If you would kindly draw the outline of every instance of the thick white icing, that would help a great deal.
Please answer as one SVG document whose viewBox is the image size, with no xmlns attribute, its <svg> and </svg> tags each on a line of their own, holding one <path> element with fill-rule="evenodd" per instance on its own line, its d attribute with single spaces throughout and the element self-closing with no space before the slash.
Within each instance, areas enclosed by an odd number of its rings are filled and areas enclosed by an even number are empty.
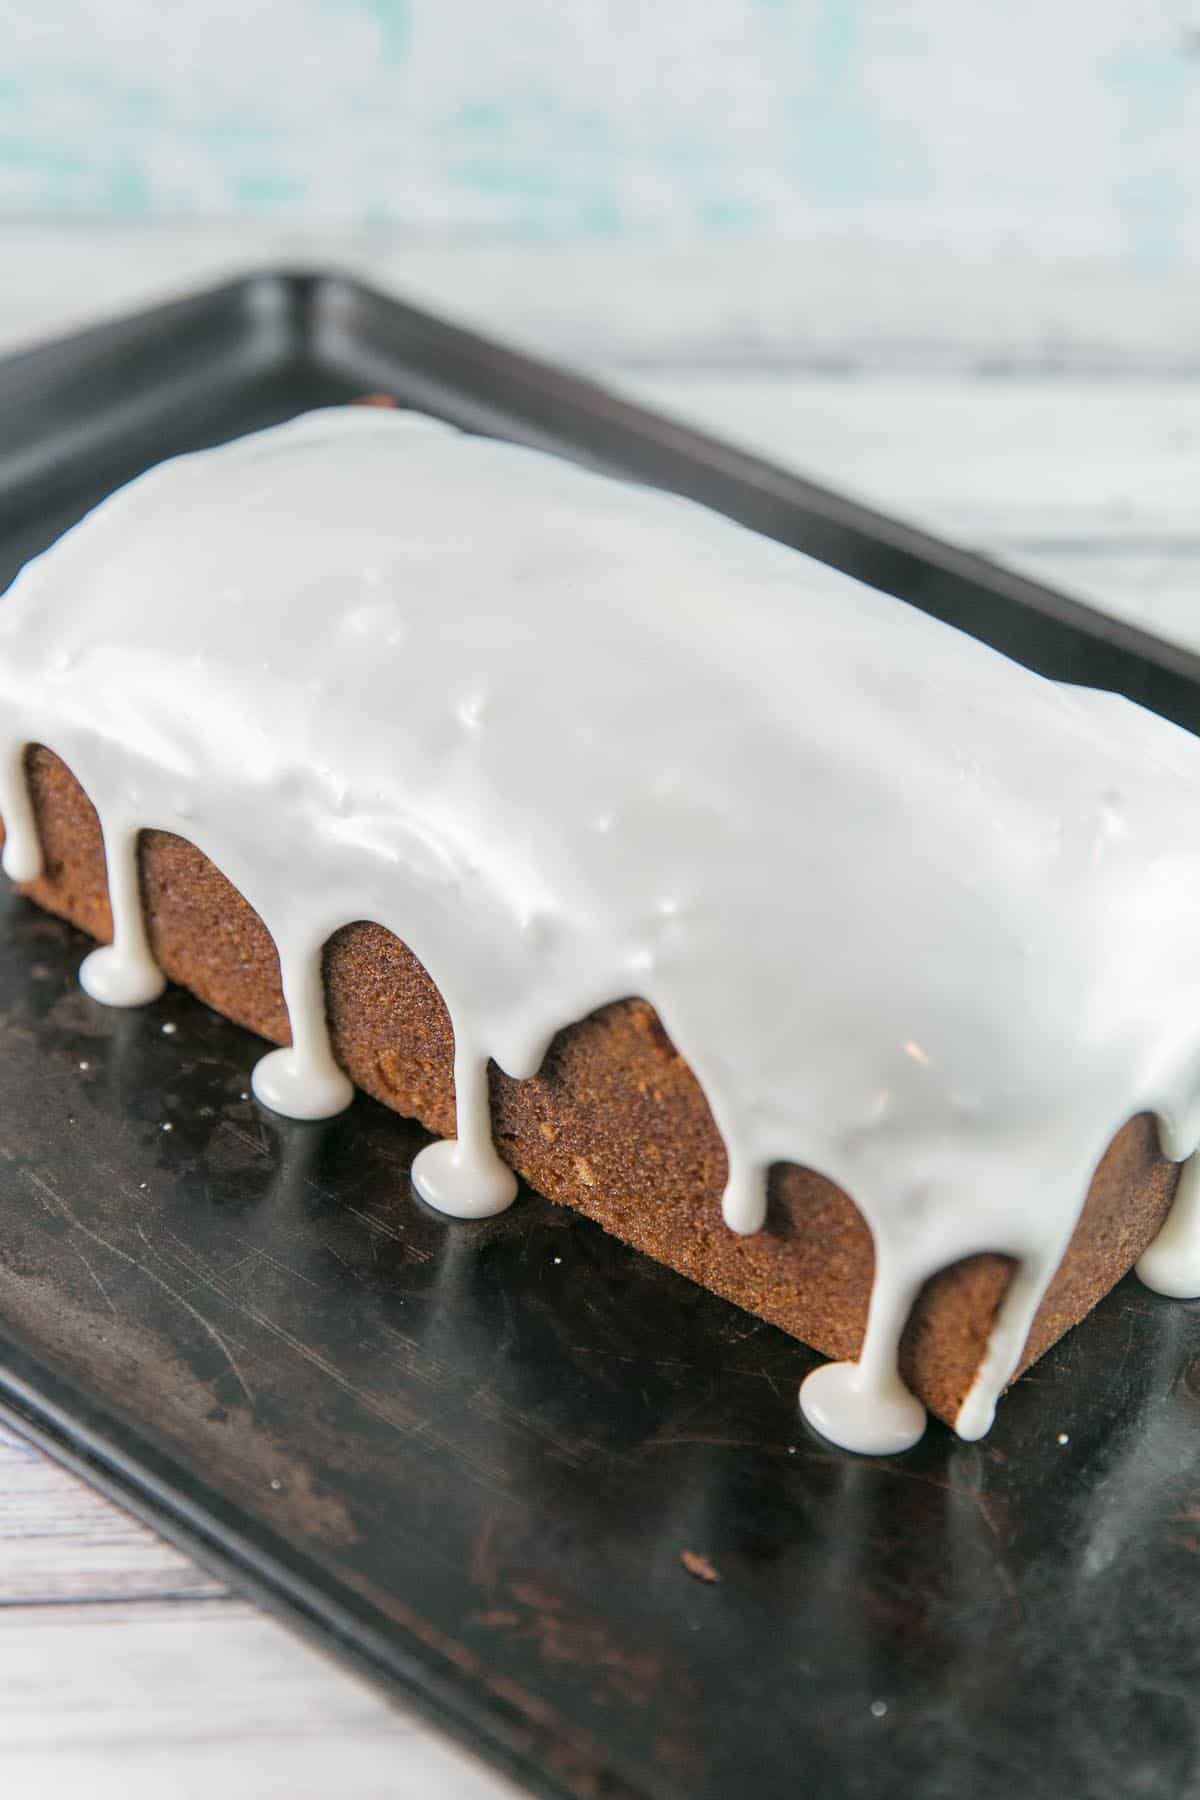
<svg viewBox="0 0 1200 1800">
<path fill-rule="evenodd" d="M 1160 1233 L 1143 1254 L 1136 1265 L 1137 1274 L 1148 1287 L 1168 1297 L 1186 1299 L 1200 1297 L 1200 1157 L 1193 1155 L 1184 1167 L 1172 1209 Z"/>
<path fill-rule="evenodd" d="M 535 1074 L 556 1031 L 608 1001 L 643 994 L 702 1083 L 728 1153 L 727 1223 L 742 1233 L 763 1225 L 767 1168 L 786 1159 L 820 1170 L 854 1196 L 874 1235 L 877 1274 L 860 1362 L 816 1370 L 802 1393 L 807 1416 L 831 1438 L 860 1450 L 897 1450 L 919 1437 L 924 1415 L 897 1375 L 897 1344 L 914 1297 L 931 1273 L 976 1251 L 1004 1251 L 1020 1263 L 958 1430 L 981 1435 L 1075 1224 L 1098 1157 L 1132 1114 L 1158 1113 L 1169 1155 L 1191 1157 L 1200 1139 L 1200 744 L 1126 701 L 1049 684 L 963 635 L 699 507 L 406 414 L 341 408 L 155 469 L 106 502 L 21 574 L 0 609 L 0 799 L 8 873 L 27 881 L 40 866 L 21 753 L 41 741 L 63 756 L 99 809 L 109 860 L 116 940 L 86 959 L 82 979 L 97 999 L 131 1005 L 159 991 L 137 903 L 136 831 L 159 826 L 194 841 L 256 907 L 277 943 L 294 1040 L 254 1070 L 258 1098 L 297 1117 L 326 1117 L 351 1096 L 329 1050 L 321 988 L 321 945 L 347 920 L 373 918 L 407 941 L 442 990 L 455 1028 L 458 1137 L 421 1155 L 413 1174 L 425 1199 L 451 1213 L 480 1216 L 508 1205 L 516 1184 L 491 1143 L 487 1061 L 520 1079 Z M 1200 1205 L 1193 1165 L 1179 1210 L 1141 1266 L 1155 1285 L 1200 1293 Z"/>
<path fill-rule="evenodd" d="M 166 983 L 153 957 L 147 937 L 140 894 L 137 854 L 138 826 L 106 814 L 103 827 L 107 878 L 113 925 L 113 943 L 93 949 L 80 967 L 80 981 L 88 995 L 102 1003 L 122 1007 L 143 1005 L 159 997 Z"/>
</svg>

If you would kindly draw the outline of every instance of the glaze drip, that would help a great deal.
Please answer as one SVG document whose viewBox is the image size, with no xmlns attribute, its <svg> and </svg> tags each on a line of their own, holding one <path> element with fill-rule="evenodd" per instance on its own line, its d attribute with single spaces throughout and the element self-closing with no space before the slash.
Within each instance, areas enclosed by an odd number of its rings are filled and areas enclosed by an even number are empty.
<svg viewBox="0 0 1200 1800">
<path fill-rule="evenodd" d="M 455 1064 L 456 1138 L 427 1145 L 413 1163 L 412 1180 L 420 1197 L 436 1209 L 456 1218 L 482 1218 L 505 1211 L 517 1195 L 517 1179 L 495 1151 L 491 1128 L 487 1059 L 456 1034 Z"/>
<path fill-rule="evenodd" d="M 1050 684 L 959 633 L 694 505 L 405 414 L 338 408 L 154 470 L 109 500 L 23 571 L 0 608 L 0 799 L 9 876 L 31 881 L 41 865 L 23 755 L 37 741 L 64 759 L 98 808 L 108 859 L 115 941 L 87 957 L 80 978 L 107 1004 L 137 1004 L 160 992 L 137 891 L 136 833 L 152 826 L 189 838 L 241 891 L 276 940 L 293 1041 L 256 1066 L 253 1089 L 264 1104 L 298 1117 L 328 1117 L 352 1094 L 330 1048 L 321 979 L 322 944 L 345 922 L 372 918 L 407 942 L 439 988 L 454 1024 L 458 1135 L 418 1157 L 413 1180 L 428 1203 L 468 1218 L 503 1210 L 517 1186 L 491 1140 L 488 1064 L 528 1079 L 558 1030 L 609 1002 L 644 995 L 702 1086 L 729 1154 L 725 1223 L 739 1233 L 763 1227 L 767 1170 L 781 1160 L 814 1168 L 853 1196 L 874 1235 L 877 1273 L 860 1361 L 818 1369 L 803 1387 L 803 1407 L 818 1430 L 853 1449 L 898 1450 L 919 1437 L 923 1413 L 898 1376 L 898 1345 L 915 1294 L 941 1268 L 983 1250 L 1010 1255 L 1019 1267 L 957 1428 L 982 1434 L 1076 1223 L 1096 1162 L 1135 1113 L 1157 1113 L 1172 1157 L 1192 1158 L 1200 1133 L 1200 945 L 1192 899 L 1200 884 L 1200 743 L 1125 701 Z M 1200 1292 L 1200 1178 L 1189 1162 L 1173 1219 L 1142 1260 L 1144 1278 L 1170 1292 Z"/>
<path fill-rule="evenodd" d="M 334 1058 L 327 1025 L 322 970 L 322 943 L 293 943 L 277 937 L 282 989 L 291 1031 L 291 1045 L 271 1051 L 257 1062 L 252 1074 L 252 1091 L 261 1103 L 284 1116 L 311 1121 L 334 1117 L 352 1103 L 353 1086 Z"/>
<path fill-rule="evenodd" d="M 1153 1290 L 1168 1297 L 1180 1299 L 1200 1299 L 1200 1159 L 1194 1155 L 1185 1165 L 1173 1207 L 1162 1230 L 1137 1263 L 1136 1270 L 1140 1279 Z"/>
<path fill-rule="evenodd" d="M 918 1288 L 879 1264 L 878 1258 L 863 1346 L 857 1362 L 830 1362 L 811 1372 L 802 1385 L 800 1399 L 803 1413 L 814 1428 L 845 1448 L 865 1454 L 895 1454 L 911 1448 L 922 1436 L 926 1425 L 924 1408 L 904 1384 L 899 1372 L 900 1341 Z"/>
<path fill-rule="evenodd" d="M 141 901 L 138 865 L 138 830 L 110 816 L 103 824 L 107 879 L 113 922 L 113 941 L 92 951 L 81 965 L 80 980 L 86 992 L 100 1003 L 120 1007 L 142 1006 L 161 996 L 166 984 L 150 950 Z"/>
<path fill-rule="evenodd" d="M 4 821 L 6 834 L 2 857 L 3 870 L 15 883 L 34 881 L 42 872 L 42 853 L 25 772 L 26 743 L 18 740 L 6 746 L 0 765 L 0 817 Z"/>
</svg>

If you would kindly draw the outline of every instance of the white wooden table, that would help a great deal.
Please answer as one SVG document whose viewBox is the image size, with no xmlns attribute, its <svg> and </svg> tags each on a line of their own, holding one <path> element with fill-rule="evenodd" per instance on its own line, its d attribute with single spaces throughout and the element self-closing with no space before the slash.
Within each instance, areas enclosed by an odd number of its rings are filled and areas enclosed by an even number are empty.
<svg viewBox="0 0 1200 1800">
<path fill-rule="evenodd" d="M 26 226 L 0 236 L 0 345 L 8 348 L 240 268 L 276 261 L 336 263 L 598 373 L 626 391 L 1007 560 L 1200 649 L 1200 279 L 1165 286 L 1114 271 L 931 264 L 892 250 L 526 253 L 185 229 L 47 231 Z M 405 1795 L 477 1800 L 509 1794 L 508 1786 L 417 1720 L 395 1710 L 16 1439 L 0 1431 L 0 1777 L 5 1795 L 246 1800 Z"/>
</svg>

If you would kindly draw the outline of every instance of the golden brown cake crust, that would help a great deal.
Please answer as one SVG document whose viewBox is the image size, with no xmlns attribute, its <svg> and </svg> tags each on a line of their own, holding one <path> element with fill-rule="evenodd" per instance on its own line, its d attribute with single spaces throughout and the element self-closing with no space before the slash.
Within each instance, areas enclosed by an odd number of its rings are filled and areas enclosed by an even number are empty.
<svg viewBox="0 0 1200 1800">
<path fill-rule="evenodd" d="M 499 1153 L 540 1193 L 583 1212 L 626 1242 L 833 1357 L 854 1357 L 861 1344 L 874 1269 L 870 1233 L 853 1202 L 826 1178 L 790 1164 L 772 1170 L 768 1227 L 743 1238 L 726 1229 L 719 1209 L 726 1168 L 724 1149 L 698 1084 L 647 1003 L 634 997 L 604 1008 L 559 1033 L 538 1077 L 519 1083 L 491 1070 L 492 1110 Z M 445 1136 L 454 1129 L 452 1034 L 446 1009 L 426 971 L 397 938 L 376 924 L 358 922 L 336 932 L 324 951 L 327 1005 L 334 1051 L 354 1082 L 381 1101 Z M 289 1040 L 276 953 L 266 927 L 241 895 L 197 849 L 172 834 L 147 830 L 141 838 L 141 875 L 150 941 L 164 973 L 230 1018 L 276 1043 Z M 1167 1216 L 1179 1170 L 1160 1155 L 1154 1121 L 1142 1115 L 1120 1131 L 1097 1171 L 1075 1234 L 1034 1322 L 1021 1366 L 1025 1368 L 1085 1314 L 1132 1265 Z M 929 1409 L 951 1424 L 970 1386 L 1012 1271 L 1009 1258 L 980 1254 L 943 1271 L 925 1285 L 905 1335 L 900 1362 L 906 1379 Z M 23 891 L 103 942 L 112 938 L 101 834 L 94 808 L 68 770 L 49 750 L 34 747 L 26 761 L 45 855 L 45 873 Z"/>
</svg>

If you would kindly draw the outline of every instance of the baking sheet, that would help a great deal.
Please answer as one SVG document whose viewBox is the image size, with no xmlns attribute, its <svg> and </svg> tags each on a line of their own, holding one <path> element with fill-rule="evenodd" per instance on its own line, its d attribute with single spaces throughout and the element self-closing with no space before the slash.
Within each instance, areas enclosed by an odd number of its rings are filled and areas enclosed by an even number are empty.
<svg viewBox="0 0 1200 1800">
<path fill-rule="evenodd" d="M 904 1458 L 864 1462 L 824 1446 L 799 1422 L 794 1391 L 813 1359 L 803 1347 L 611 1241 L 590 1223 L 529 1194 L 503 1219 L 468 1226 L 439 1219 L 411 1198 L 406 1173 L 424 1134 L 362 1096 L 343 1118 L 312 1126 L 270 1117 L 245 1096 L 257 1042 L 178 991 L 134 1015 L 97 1008 L 76 986 L 81 936 L 10 895 L 0 925 L 0 1395 L 8 1418 L 273 1608 L 547 1795 L 703 1800 L 725 1796 L 1180 1795 L 1199 1784 L 1200 1307 L 1159 1300 L 1130 1279 L 1017 1386 L 984 1443 L 964 1446 L 938 1425 Z M 1123 689 L 1186 723 L 1200 723 L 1197 662 L 1183 652 L 594 389 L 331 276 L 262 276 L 0 365 L 0 582 L 104 492 L 159 458 L 377 387 L 473 427 L 543 443 L 698 496 L 960 622 L 1047 672 Z M 707 1558 L 719 1581 L 689 1573 L 683 1553 Z"/>
</svg>

